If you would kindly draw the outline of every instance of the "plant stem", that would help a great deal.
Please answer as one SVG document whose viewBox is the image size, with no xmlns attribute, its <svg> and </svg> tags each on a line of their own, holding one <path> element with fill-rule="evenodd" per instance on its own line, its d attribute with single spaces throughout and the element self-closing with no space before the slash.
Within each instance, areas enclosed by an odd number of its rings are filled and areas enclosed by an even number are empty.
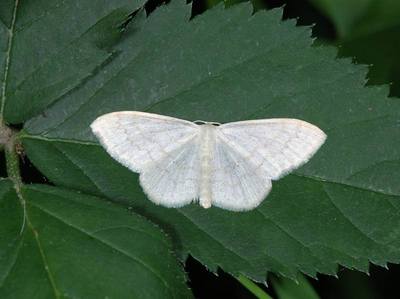
<svg viewBox="0 0 400 299">
<path fill-rule="evenodd" d="M 20 234 L 22 234 L 25 228 L 25 224 L 27 219 L 26 210 L 26 204 L 21 192 L 22 182 L 20 171 L 19 158 L 16 147 L 16 132 L 11 129 L 5 125 L 1 120 L 0 122 L 0 145 L 4 148 L 5 154 L 7 173 L 9 178 L 13 183 L 15 190 L 22 207 L 23 211 L 23 221 L 21 227 Z"/>
<path fill-rule="evenodd" d="M 254 295 L 258 298 L 261 299 L 274 299 L 270 296 L 256 284 L 252 281 L 243 275 L 241 273 L 237 278 L 238 281 L 245 287 Z"/>
<path fill-rule="evenodd" d="M 22 184 L 19 165 L 19 157 L 16 151 L 15 146 L 15 141 L 14 136 L 11 136 L 11 137 L 5 145 L 4 147 L 5 151 L 6 165 L 7 169 L 7 173 L 9 177 L 13 182 L 17 192 L 19 191 Z"/>
</svg>

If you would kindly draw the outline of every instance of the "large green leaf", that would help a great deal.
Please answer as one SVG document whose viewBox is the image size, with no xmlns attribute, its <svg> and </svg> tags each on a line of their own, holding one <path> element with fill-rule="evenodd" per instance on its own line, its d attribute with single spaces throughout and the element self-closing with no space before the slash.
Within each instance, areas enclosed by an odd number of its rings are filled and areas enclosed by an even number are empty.
<svg viewBox="0 0 400 299">
<path fill-rule="evenodd" d="M 213 270 L 218 266 L 231 273 L 243 273 L 257 280 L 265 280 L 266 270 L 294 277 L 299 270 L 313 276 L 318 272 L 334 274 L 338 264 L 366 271 L 369 261 L 380 265 L 400 261 L 400 187 L 398 182 L 400 159 L 398 134 L 400 103 L 397 99 L 387 99 L 387 87 L 364 88 L 366 68 L 352 65 L 347 60 L 336 60 L 334 50 L 312 47 L 309 29 L 295 26 L 293 21 L 281 22 L 281 9 L 253 13 L 249 4 L 236 5 L 231 8 L 216 7 L 189 21 L 190 7 L 177 0 L 168 5 L 159 8 L 147 18 L 140 14 L 135 17 L 121 42 L 115 49 L 119 55 L 87 81 L 45 110 L 43 114 L 28 121 L 21 137 L 28 157 L 54 184 L 108 197 L 112 200 L 128 205 L 161 226 L 173 237 L 175 249 L 183 260 L 189 253 Z M 271 194 L 258 209 L 244 213 L 234 213 L 215 208 L 205 210 L 194 204 L 177 210 L 156 206 L 146 199 L 138 183 L 137 176 L 112 160 L 97 143 L 88 126 L 98 115 L 115 110 L 138 110 L 155 112 L 193 120 L 202 119 L 223 122 L 253 118 L 290 117 L 303 119 L 321 127 L 328 135 L 328 141 L 311 161 L 293 174 L 275 183 Z"/>
<path fill-rule="evenodd" d="M 7 298 L 181 298 L 189 295 L 185 286 L 182 273 L 176 265 L 176 261 L 170 253 L 171 245 L 165 236 L 158 228 L 141 217 L 100 199 L 58 188 L 41 185 L 24 186 L 19 197 L 9 181 L 3 179 L 0 183 L 0 266 L 0 298 Z"/>
</svg>

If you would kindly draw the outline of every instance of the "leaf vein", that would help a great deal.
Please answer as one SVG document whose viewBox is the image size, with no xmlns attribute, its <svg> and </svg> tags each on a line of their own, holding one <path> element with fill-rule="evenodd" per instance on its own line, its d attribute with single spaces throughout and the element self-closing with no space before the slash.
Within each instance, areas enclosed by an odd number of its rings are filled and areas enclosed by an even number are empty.
<svg viewBox="0 0 400 299">
<path fill-rule="evenodd" d="M 93 180 L 91 176 L 86 173 L 82 168 L 82 167 L 77 164 L 67 153 L 57 147 L 58 146 L 53 145 L 53 147 L 70 161 L 72 165 L 73 165 L 85 176 L 100 193 L 104 194 L 104 193 L 101 187 Z"/>
<path fill-rule="evenodd" d="M 134 262 L 153 274 L 160 281 L 164 284 L 171 294 L 172 294 L 170 285 L 168 283 L 162 276 L 160 273 L 159 273 L 152 267 L 144 261 L 134 256 L 122 249 L 92 233 L 70 223 L 58 215 L 30 201 L 29 204 L 37 208 L 65 225 L 78 231 L 83 234 L 88 236 L 100 243 L 110 248 L 134 261 Z"/>
<path fill-rule="evenodd" d="M 298 239 L 291 234 L 286 230 L 281 227 L 275 220 L 269 217 L 260 209 L 256 209 L 257 212 L 262 215 L 265 220 L 268 221 L 269 221 L 274 225 L 286 235 L 290 238 L 294 240 L 295 242 L 299 244 L 307 250 L 311 256 L 315 258 L 318 262 L 321 262 L 321 259 L 314 254 L 309 246 L 304 243 L 299 239 Z"/>
<path fill-rule="evenodd" d="M 386 244 L 383 243 L 376 240 L 371 237 L 355 224 L 351 218 L 352 217 L 350 217 L 342 211 L 334 201 L 329 193 L 326 189 L 324 185 L 323 187 L 323 190 L 329 200 L 336 209 L 356 230 L 357 231 L 363 236 L 367 238 L 370 241 L 375 244 L 386 247 Z"/>
<path fill-rule="evenodd" d="M 39 252 L 41 256 L 45 272 L 46 272 L 49 280 L 50 284 L 52 288 L 56 299 L 61 298 L 60 296 L 60 292 L 57 287 L 53 274 L 52 275 L 51 270 L 43 248 L 40 241 L 38 232 L 35 229 L 29 219 L 27 215 L 28 220 L 27 218 L 28 227 L 29 226 L 31 230 L 39 250 Z"/>
<path fill-rule="evenodd" d="M 10 274 L 15 266 L 16 262 L 18 258 L 19 253 L 22 246 L 23 240 L 22 236 L 21 238 L 20 238 L 15 250 L 16 250 L 12 263 L 9 268 L 8 270 L 2 278 L 0 282 L 0 288 L 3 287 L 5 282 L 7 278 Z"/>
<path fill-rule="evenodd" d="M 11 25 L 9 31 L 8 43 L 6 53 L 5 67 L 4 69 L 3 80 L 1 97 L 0 110 L 0 118 L 2 122 L 2 120 L 4 116 L 4 108 L 6 100 L 6 91 L 9 72 L 9 69 L 11 61 L 11 54 L 14 36 L 15 25 L 17 17 L 17 15 L 19 0 L 15 0 L 14 9 L 12 17 Z"/>
</svg>

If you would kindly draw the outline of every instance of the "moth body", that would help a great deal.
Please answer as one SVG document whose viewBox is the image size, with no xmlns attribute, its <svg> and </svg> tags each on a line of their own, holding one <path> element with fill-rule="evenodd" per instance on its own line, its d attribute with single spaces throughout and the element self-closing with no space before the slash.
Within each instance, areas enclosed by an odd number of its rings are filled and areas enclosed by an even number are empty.
<svg viewBox="0 0 400 299">
<path fill-rule="evenodd" d="M 200 146 L 200 173 L 201 171 L 200 178 L 199 203 L 203 208 L 207 208 L 211 207 L 212 201 L 211 179 L 212 169 L 212 161 L 214 152 L 216 136 L 216 129 L 218 128 L 210 123 L 206 123 L 200 126 L 199 142 Z"/>
</svg>

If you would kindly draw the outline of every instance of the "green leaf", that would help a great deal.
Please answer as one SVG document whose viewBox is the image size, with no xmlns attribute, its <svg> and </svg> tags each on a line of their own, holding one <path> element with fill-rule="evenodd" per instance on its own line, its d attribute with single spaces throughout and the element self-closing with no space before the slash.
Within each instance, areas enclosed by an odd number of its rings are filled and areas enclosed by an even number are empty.
<svg viewBox="0 0 400 299">
<path fill-rule="evenodd" d="M 2 79 L 2 108 L 1 113 L 7 122 L 14 123 L 20 123 L 41 112 L 46 107 L 71 91 L 93 75 L 101 65 L 112 59 L 113 53 L 108 49 L 108 45 L 117 37 L 120 31 L 118 27 L 127 15 L 142 5 L 145 0 L 121 0 L 107 1 L 103 0 L 87 1 L 28 1 L 14 0 L 1 4 L 0 27 L 1 55 L 0 72 Z"/>
<path fill-rule="evenodd" d="M 10 181 L 2 180 L 0 184 L 0 265 L 0 298 L 182 298 L 189 295 L 185 286 L 183 275 L 170 252 L 171 244 L 165 236 L 158 228 L 141 217 L 100 199 L 58 188 L 41 185 L 24 186 L 19 199 Z"/>
<path fill-rule="evenodd" d="M 189 253 L 213 270 L 219 267 L 235 275 L 240 273 L 262 282 L 268 270 L 295 278 L 298 270 L 315 277 L 317 272 L 335 274 L 338 264 L 367 272 L 369 261 L 381 265 L 400 260 L 400 187 L 398 183 L 400 160 L 400 140 L 392 137 L 398 135 L 400 103 L 397 99 L 387 99 L 387 87 L 364 88 L 366 69 L 335 58 L 335 52 L 327 48 L 312 47 L 309 29 L 295 26 L 293 21 L 281 22 L 281 9 L 253 13 L 250 4 L 236 5 L 228 9 L 216 7 L 190 20 L 190 7 L 177 0 L 157 9 L 147 18 L 139 13 L 127 29 L 120 43 L 112 48 L 118 55 L 77 88 L 62 97 L 40 115 L 27 121 L 20 137 L 29 158 L 54 184 L 102 196 L 130 207 L 159 225 L 172 236 L 175 249 L 183 261 Z M 116 110 L 131 110 L 150 111 L 192 120 L 201 119 L 224 122 L 254 118 L 289 117 L 304 119 L 322 128 L 329 135 L 326 144 L 308 164 L 273 185 L 273 191 L 258 209 L 246 213 L 234 213 L 215 208 L 205 210 L 194 204 L 180 209 L 169 209 L 153 205 L 144 195 L 138 183 L 137 176 L 111 159 L 97 143 L 88 126 L 99 115 Z"/>
</svg>

